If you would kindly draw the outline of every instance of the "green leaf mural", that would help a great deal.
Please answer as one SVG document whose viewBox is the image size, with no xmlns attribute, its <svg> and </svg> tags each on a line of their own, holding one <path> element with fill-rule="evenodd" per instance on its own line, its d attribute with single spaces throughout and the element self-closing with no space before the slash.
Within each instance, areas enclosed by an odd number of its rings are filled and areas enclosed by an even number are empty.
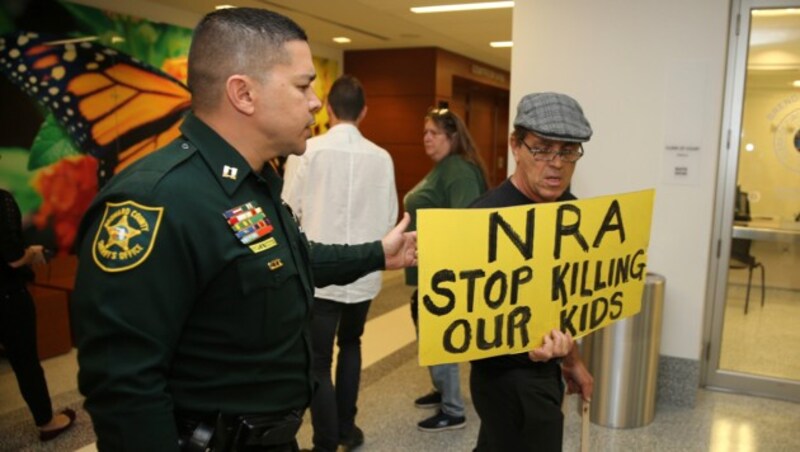
<svg viewBox="0 0 800 452">
<path fill-rule="evenodd" d="M 81 154 L 71 139 L 56 120 L 53 115 L 48 114 L 43 122 L 35 139 L 31 147 L 30 158 L 27 166 L 29 170 L 33 170 L 48 166 L 65 157 Z"/>
<path fill-rule="evenodd" d="M 13 193 L 16 200 L 23 214 L 30 213 L 38 209 L 42 200 L 40 195 L 30 186 L 30 180 L 32 180 L 34 173 L 29 171 L 27 167 L 28 163 L 29 153 L 26 149 L 6 147 L 0 147 L 0 182 L 0 186 Z"/>
<path fill-rule="evenodd" d="M 166 59 L 187 55 L 192 33 L 191 29 L 161 23 L 157 23 L 131 16 L 106 12 L 90 7 L 68 3 L 62 3 L 78 21 L 83 32 L 88 35 L 98 36 L 101 43 L 107 46 L 113 47 L 157 68 L 161 68 Z"/>
</svg>

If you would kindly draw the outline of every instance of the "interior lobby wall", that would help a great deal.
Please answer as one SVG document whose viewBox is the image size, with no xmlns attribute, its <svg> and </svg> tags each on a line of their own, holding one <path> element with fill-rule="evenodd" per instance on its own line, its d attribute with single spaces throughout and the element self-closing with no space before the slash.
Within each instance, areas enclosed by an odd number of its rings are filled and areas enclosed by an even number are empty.
<svg viewBox="0 0 800 452">
<path fill-rule="evenodd" d="M 699 363 L 711 236 L 716 168 L 719 154 L 729 14 L 729 0 L 646 2 L 576 0 L 571 2 L 533 1 L 517 2 L 514 10 L 511 97 L 512 110 L 523 94 L 538 91 L 558 91 L 573 95 L 582 105 L 595 133 L 586 147 L 586 155 L 578 164 L 571 188 L 581 198 L 653 188 L 657 189 L 649 254 L 649 269 L 666 277 L 666 291 L 660 354 Z M 671 174 L 671 155 L 664 148 L 678 139 L 686 129 L 695 132 L 685 139 L 700 147 L 693 155 L 687 180 L 676 180 Z M 686 92 L 698 93 L 683 104 L 674 100 L 687 97 Z"/>
</svg>

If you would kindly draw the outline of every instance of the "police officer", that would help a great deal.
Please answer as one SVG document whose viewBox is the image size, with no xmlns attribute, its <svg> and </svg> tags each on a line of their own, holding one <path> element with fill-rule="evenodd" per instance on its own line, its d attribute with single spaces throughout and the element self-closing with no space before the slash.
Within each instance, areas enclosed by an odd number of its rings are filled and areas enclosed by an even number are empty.
<svg viewBox="0 0 800 452">
<path fill-rule="evenodd" d="M 416 236 L 405 232 L 408 216 L 381 241 L 357 246 L 309 244 L 280 197 L 282 181 L 268 163 L 276 157 L 303 153 L 315 113 L 321 105 L 311 86 L 315 73 L 305 32 L 287 17 L 261 9 L 239 8 L 214 11 L 203 18 L 195 31 L 189 55 L 189 86 L 193 94 L 193 109 L 181 126 L 181 136 L 163 149 L 145 157 L 112 179 L 92 204 L 83 221 L 78 241 L 80 262 L 71 308 L 79 360 L 79 386 L 95 427 L 98 450 L 178 450 L 179 442 L 185 450 L 297 450 L 294 436 L 312 391 L 309 319 L 314 286 L 348 283 L 371 271 L 416 264 Z"/>
</svg>

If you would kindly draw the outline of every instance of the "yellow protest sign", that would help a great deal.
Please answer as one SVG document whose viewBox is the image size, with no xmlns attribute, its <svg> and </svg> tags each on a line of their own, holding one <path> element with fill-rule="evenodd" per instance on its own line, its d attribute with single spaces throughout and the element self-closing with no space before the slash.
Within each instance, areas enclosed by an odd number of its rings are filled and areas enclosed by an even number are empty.
<svg viewBox="0 0 800 452">
<path fill-rule="evenodd" d="M 481 209 L 424 209 L 417 212 L 419 276 L 419 356 L 421 365 L 466 361 L 511 353 L 526 352 L 540 345 L 545 334 L 556 328 L 578 337 L 639 312 L 645 279 L 654 190 L 573 201 Z"/>
</svg>

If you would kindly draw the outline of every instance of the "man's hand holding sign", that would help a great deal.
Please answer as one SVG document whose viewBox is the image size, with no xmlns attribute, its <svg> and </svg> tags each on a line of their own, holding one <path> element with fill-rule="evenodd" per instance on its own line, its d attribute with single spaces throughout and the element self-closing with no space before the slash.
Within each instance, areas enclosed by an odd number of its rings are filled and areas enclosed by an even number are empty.
<svg viewBox="0 0 800 452">
<path fill-rule="evenodd" d="M 528 353 L 531 360 L 537 362 L 547 361 L 554 358 L 564 357 L 574 348 L 574 340 L 569 333 L 562 333 L 560 330 L 554 329 L 549 333 L 544 336 L 542 345 L 541 345 Z"/>
<path fill-rule="evenodd" d="M 645 274 L 653 198 L 653 190 L 578 201 L 568 190 L 575 167 L 592 132 L 579 104 L 569 96 L 556 93 L 535 93 L 521 99 L 509 143 L 517 165 L 511 177 L 464 210 L 427 210 L 418 212 L 419 274 L 419 352 L 421 365 L 471 360 L 470 388 L 475 407 L 482 421 L 476 451 L 535 450 L 562 450 L 563 416 L 560 408 L 564 392 L 562 376 L 569 392 L 580 392 L 585 402 L 591 399 L 594 381 L 581 359 L 573 340 L 640 311 Z"/>
</svg>

